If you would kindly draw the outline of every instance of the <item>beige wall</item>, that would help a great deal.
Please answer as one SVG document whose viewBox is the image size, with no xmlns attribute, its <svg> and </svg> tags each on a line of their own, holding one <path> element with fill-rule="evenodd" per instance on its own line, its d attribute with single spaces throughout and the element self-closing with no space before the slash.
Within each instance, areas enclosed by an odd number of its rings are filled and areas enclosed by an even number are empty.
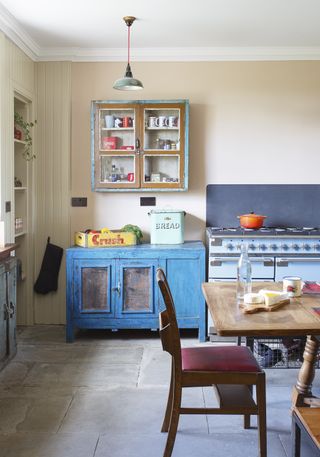
<svg viewBox="0 0 320 457">
<path fill-rule="evenodd" d="M 184 209 L 188 214 L 186 220 L 186 238 L 200 238 L 204 237 L 205 217 L 205 191 L 207 183 L 320 183 L 320 62 L 249 62 L 177 63 L 142 63 L 134 62 L 132 66 L 134 75 L 143 81 L 145 89 L 137 94 L 112 90 L 113 81 L 123 75 L 125 63 L 73 63 L 72 71 L 72 196 L 88 196 L 88 208 L 73 208 L 71 212 L 71 233 L 78 229 L 107 227 L 116 229 L 126 223 L 138 224 L 148 236 L 149 232 L 148 208 L 139 206 L 141 193 L 93 193 L 90 188 L 90 100 L 171 99 L 188 98 L 190 102 L 190 182 L 189 191 L 185 193 L 156 193 L 158 209 L 165 206 Z"/>
<path fill-rule="evenodd" d="M 37 157 L 35 161 L 35 215 L 34 219 L 35 249 L 35 279 L 39 274 L 48 236 L 51 238 L 51 242 L 66 249 L 70 244 L 69 234 L 70 230 L 69 221 L 70 199 L 70 139 L 71 121 L 70 117 L 71 107 L 71 62 L 39 62 L 36 67 L 37 85 L 37 111 L 38 115 L 37 134 Z M 34 324 L 60 324 L 65 322 L 65 291 L 66 287 L 65 274 L 65 253 L 60 270 L 58 288 L 57 292 L 52 292 L 45 295 L 34 294 Z"/>
</svg>

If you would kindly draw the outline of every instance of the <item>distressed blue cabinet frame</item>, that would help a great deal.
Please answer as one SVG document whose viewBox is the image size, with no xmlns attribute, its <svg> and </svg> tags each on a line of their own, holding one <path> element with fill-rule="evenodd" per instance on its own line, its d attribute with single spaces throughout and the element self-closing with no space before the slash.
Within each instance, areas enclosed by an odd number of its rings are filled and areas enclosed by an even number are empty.
<svg viewBox="0 0 320 457">
<path fill-rule="evenodd" d="M 68 342 L 72 342 L 74 338 L 74 332 L 75 328 L 92 329 L 158 329 L 158 311 L 163 305 L 156 281 L 156 269 L 160 266 L 166 272 L 175 303 L 179 328 L 195 328 L 199 330 L 199 340 L 204 342 L 206 337 L 205 312 L 205 304 L 201 289 L 201 284 L 205 279 L 205 249 L 202 242 L 196 241 L 177 245 L 156 245 L 144 244 L 132 247 L 120 248 L 88 248 L 74 247 L 67 249 L 67 319 L 66 338 Z"/>
</svg>

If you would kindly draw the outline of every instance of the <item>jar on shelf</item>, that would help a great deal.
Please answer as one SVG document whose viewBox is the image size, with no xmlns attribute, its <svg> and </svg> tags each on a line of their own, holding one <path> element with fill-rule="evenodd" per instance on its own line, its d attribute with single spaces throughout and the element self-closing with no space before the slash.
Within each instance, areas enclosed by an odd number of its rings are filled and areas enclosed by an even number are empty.
<svg viewBox="0 0 320 457">
<path fill-rule="evenodd" d="M 156 149 L 164 149 L 165 144 L 165 140 L 161 139 L 162 138 L 157 138 L 156 141 Z"/>
<path fill-rule="evenodd" d="M 164 147 L 165 150 L 170 150 L 171 148 L 171 141 L 169 140 L 165 140 Z"/>
</svg>

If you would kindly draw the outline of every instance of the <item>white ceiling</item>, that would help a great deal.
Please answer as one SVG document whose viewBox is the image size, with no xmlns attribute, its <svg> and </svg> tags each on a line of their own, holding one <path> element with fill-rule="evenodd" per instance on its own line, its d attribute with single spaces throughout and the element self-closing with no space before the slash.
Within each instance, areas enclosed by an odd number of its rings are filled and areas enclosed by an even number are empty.
<svg viewBox="0 0 320 457">
<path fill-rule="evenodd" d="M 35 60 L 126 60 L 127 28 L 122 18 L 126 15 L 136 15 L 137 19 L 131 29 L 132 60 L 241 60 L 320 59 L 320 0 L 197 0 L 108 0 L 0 0 L 0 28 L 17 44 Z"/>
</svg>

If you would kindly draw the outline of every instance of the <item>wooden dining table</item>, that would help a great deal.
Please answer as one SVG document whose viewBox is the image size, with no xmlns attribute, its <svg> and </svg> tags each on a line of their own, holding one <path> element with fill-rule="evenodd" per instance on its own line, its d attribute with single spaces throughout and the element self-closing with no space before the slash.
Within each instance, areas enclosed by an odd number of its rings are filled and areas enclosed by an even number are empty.
<svg viewBox="0 0 320 457">
<path fill-rule="evenodd" d="M 250 314 L 244 313 L 243 304 L 238 302 L 236 296 L 236 282 L 212 282 L 202 284 L 202 288 L 206 301 L 208 309 L 212 317 L 218 335 L 224 336 L 251 337 L 293 337 L 302 336 L 307 337 L 303 356 L 303 362 L 298 374 L 297 382 L 293 389 L 292 402 L 293 406 L 311 405 L 320 406 L 320 400 L 312 395 L 312 384 L 315 374 L 315 366 L 317 361 L 319 346 L 320 324 L 320 294 L 304 294 L 299 297 L 291 298 L 289 303 L 273 311 L 261 311 Z M 252 292 L 257 292 L 261 289 L 275 290 L 282 291 L 282 283 L 260 282 L 253 282 Z"/>
</svg>

